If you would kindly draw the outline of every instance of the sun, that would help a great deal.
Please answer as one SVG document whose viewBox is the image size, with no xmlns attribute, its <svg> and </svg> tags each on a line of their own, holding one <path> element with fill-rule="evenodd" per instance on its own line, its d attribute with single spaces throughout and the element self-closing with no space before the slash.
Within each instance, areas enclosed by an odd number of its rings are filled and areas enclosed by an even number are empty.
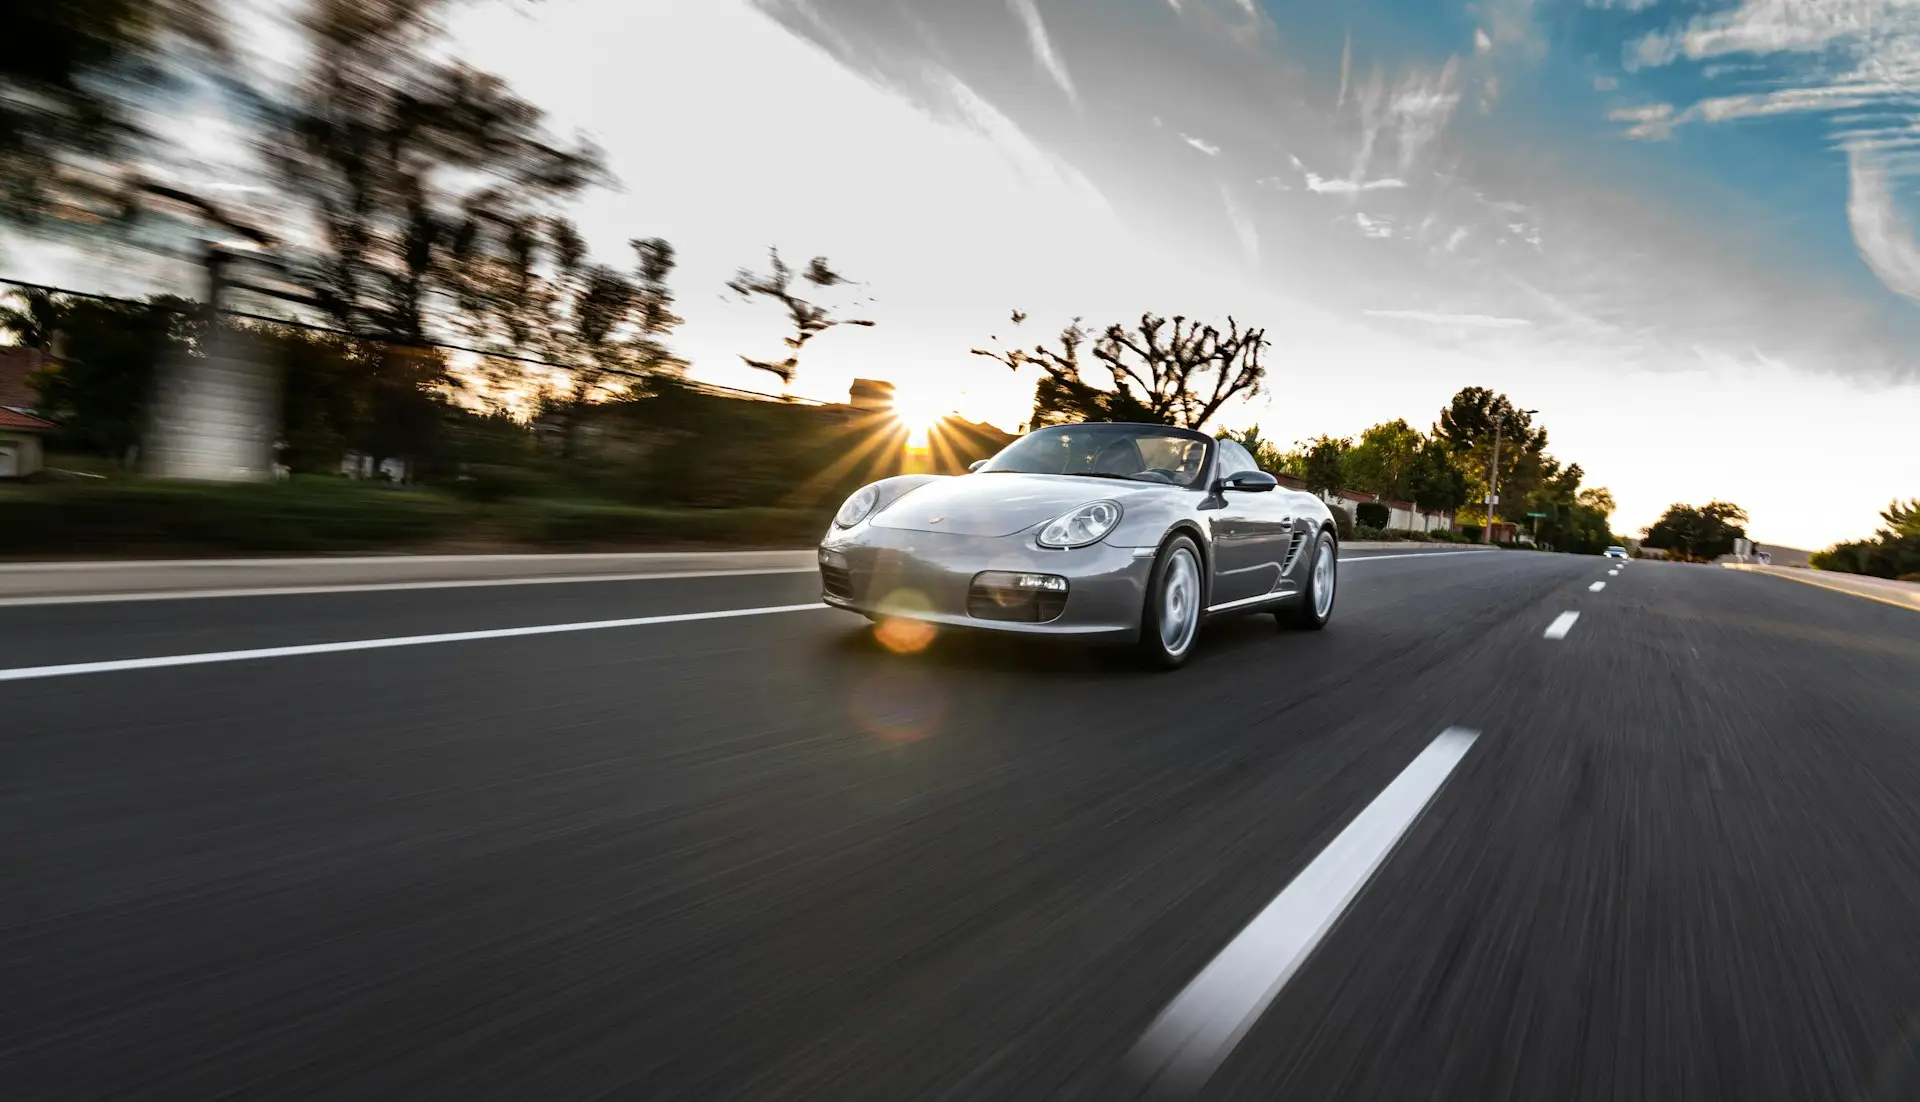
<svg viewBox="0 0 1920 1102">
<path fill-rule="evenodd" d="M 931 431 L 949 417 L 951 412 L 946 402 L 925 393 L 909 390 L 895 393 L 891 408 L 892 416 L 908 430 L 907 446 L 911 449 L 924 449 L 929 447 Z"/>
</svg>

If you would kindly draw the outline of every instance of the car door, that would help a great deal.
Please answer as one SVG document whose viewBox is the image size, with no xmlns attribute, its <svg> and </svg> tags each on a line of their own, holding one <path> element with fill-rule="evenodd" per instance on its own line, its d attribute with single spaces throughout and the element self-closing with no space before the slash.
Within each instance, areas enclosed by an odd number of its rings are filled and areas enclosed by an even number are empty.
<svg viewBox="0 0 1920 1102">
<path fill-rule="evenodd" d="M 1213 524 L 1215 579 L 1210 603 L 1214 608 L 1253 601 L 1275 589 L 1290 532 L 1291 519 L 1282 496 L 1272 491 L 1258 492 L 1222 490 L 1217 495 L 1218 503 Z M 1218 476 L 1222 482 L 1238 473 L 1258 470 L 1257 463 L 1244 447 L 1233 440 L 1218 440 Z"/>
</svg>

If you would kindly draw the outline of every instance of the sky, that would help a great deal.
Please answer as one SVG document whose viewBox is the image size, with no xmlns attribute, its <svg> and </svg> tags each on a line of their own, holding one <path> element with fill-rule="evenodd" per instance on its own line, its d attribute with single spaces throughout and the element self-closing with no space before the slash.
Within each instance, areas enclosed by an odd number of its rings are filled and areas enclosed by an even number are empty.
<svg viewBox="0 0 1920 1102">
<path fill-rule="evenodd" d="M 597 141 L 623 186 L 587 195 L 575 213 L 598 255 L 619 261 L 629 237 L 664 236 L 679 248 L 680 349 L 700 379 L 764 390 L 779 384 L 738 357 L 780 357 L 781 318 L 769 304 L 730 301 L 724 282 L 777 245 L 790 260 L 830 256 L 877 327 L 836 329 L 805 349 L 793 393 L 840 400 L 856 376 L 893 380 L 907 402 L 1014 428 L 1030 410 L 1033 381 L 968 350 L 1051 338 L 1072 317 L 1102 324 L 1152 311 L 1263 326 L 1271 343 L 1265 392 L 1220 419 L 1283 444 L 1402 417 L 1423 428 L 1463 385 L 1500 389 L 1550 430 L 1550 450 L 1616 496 L 1615 530 L 1639 531 L 1672 502 L 1737 501 L 1760 541 L 1811 548 L 1869 535 L 1888 500 L 1920 495 L 1920 247 L 1911 225 L 1920 140 L 1909 106 L 1920 87 L 1920 6 L 1855 0 L 1410 0 L 1401 4 L 1209 0 L 550 0 L 469 5 L 449 28 L 454 52 L 503 76 L 559 128 Z M 99 290 L 126 291 L 146 274 L 125 265 L 95 275 Z"/>
<path fill-rule="evenodd" d="M 1617 529 L 1638 531 L 1672 502 L 1738 501 L 1761 541 L 1813 548 L 1869 534 L 1887 501 L 1920 493 L 1920 250 L 1909 221 L 1920 138 L 1908 108 L 1920 84 L 1920 8 L 1845 0 L 1570 0 L 1309 4 L 1227 0 L 561 0 L 530 8 L 476 7 L 456 27 L 460 50 L 605 147 L 624 188 L 589 198 L 580 218 L 604 252 L 634 235 L 661 234 L 681 247 L 686 350 L 702 378 L 763 389 L 774 383 L 736 358 L 776 352 L 779 320 L 766 306 L 725 302 L 724 279 L 773 244 L 795 259 L 823 253 L 866 286 L 877 328 L 837 330 L 808 347 L 795 392 L 836 399 L 854 376 L 888 378 L 912 396 L 1009 427 L 1025 418 L 1033 381 L 968 352 L 997 338 L 1046 339 L 1073 316 L 1105 323 L 1151 311 L 1263 325 L 1272 343 L 1267 391 L 1222 418 L 1284 443 L 1400 417 L 1425 428 L 1460 386 L 1497 387 L 1549 428 L 1551 451 L 1615 493 Z M 610 44 L 592 65 L 581 60 L 587 42 Z"/>
</svg>

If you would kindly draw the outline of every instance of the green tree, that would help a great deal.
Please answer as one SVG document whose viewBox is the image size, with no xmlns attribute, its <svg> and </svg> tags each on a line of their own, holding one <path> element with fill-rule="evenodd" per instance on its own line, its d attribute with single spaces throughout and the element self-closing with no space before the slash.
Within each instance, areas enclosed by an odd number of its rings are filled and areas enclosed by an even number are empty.
<svg viewBox="0 0 1920 1102">
<path fill-rule="evenodd" d="M 1410 492 L 1412 500 L 1423 510 L 1440 513 L 1456 513 L 1469 499 L 1469 483 L 1452 450 L 1445 442 L 1429 437 L 1422 446 L 1411 476 Z"/>
<path fill-rule="evenodd" d="M 784 385 L 791 384 L 798 371 L 800 354 L 811 341 L 840 325 L 871 327 L 877 324 L 871 320 L 836 317 L 830 307 L 800 297 L 794 285 L 795 271 L 781 259 L 777 249 L 771 249 L 769 272 L 759 273 L 742 268 L 727 287 L 743 299 L 766 298 L 778 303 L 784 310 L 794 333 L 784 339 L 789 354 L 780 361 L 760 360 L 742 355 L 741 359 L 747 366 L 773 374 Z M 823 290 L 846 285 L 849 281 L 833 269 L 828 259 L 822 256 L 813 258 L 800 276 L 806 283 Z"/>
<path fill-rule="evenodd" d="M 1500 449 L 1499 490 L 1503 505 L 1529 502 L 1544 483 L 1558 473 L 1557 466 L 1545 453 L 1548 441 L 1546 430 L 1535 426 L 1531 415 L 1518 409 L 1506 396 L 1481 387 L 1467 387 L 1457 392 L 1440 416 L 1433 433 L 1451 447 L 1469 483 L 1470 501 L 1481 501 L 1490 488 L 1487 477 L 1498 427 Z"/>
<path fill-rule="evenodd" d="M 1732 552 L 1735 541 L 1745 537 L 1746 513 L 1735 504 L 1716 501 L 1698 507 L 1682 504 L 1673 505 L 1645 532 L 1644 545 L 1666 551 L 1672 557 L 1686 561 L 1710 562 Z"/>
<path fill-rule="evenodd" d="M 1303 477 L 1309 490 L 1330 495 L 1346 488 L 1347 459 L 1352 446 L 1351 440 L 1322 435 L 1308 442 L 1306 446 Z"/>
<path fill-rule="evenodd" d="M 43 413 L 60 424 L 67 442 L 129 464 L 142 434 L 161 365 L 173 357 L 190 354 L 196 343 L 193 305 L 181 299 L 155 298 L 146 303 L 127 304 L 56 297 L 47 302 L 42 320 L 51 321 L 64 346 L 62 357 L 36 379 Z"/>
<path fill-rule="evenodd" d="M 1407 501 L 1413 498 L 1427 438 L 1402 419 L 1372 426 L 1363 432 L 1346 457 L 1347 483 L 1352 487 L 1395 501 Z"/>
<path fill-rule="evenodd" d="M 1267 373 L 1262 357 L 1269 344 L 1262 329 L 1242 329 L 1233 317 L 1226 318 L 1226 329 L 1176 316 L 1169 318 L 1146 313 L 1134 327 L 1115 323 L 1093 335 L 1076 318 L 1061 331 L 1056 348 L 1040 343 L 1031 349 L 971 350 L 1015 370 L 1030 366 L 1039 369 L 1032 426 L 1087 421 L 1128 421 L 1202 428 L 1234 397 L 1258 395 Z M 1095 365 L 1106 375 L 1106 386 L 1086 374 Z M 1018 327 L 1028 316 L 1015 310 L 1011 321 Z M 1083 352 L 1095 363 L 1082 362 Z"/>
<path fill-rule="evenodd" d="M 1261 437 L 1258 423 L 1243 430 L 1220 429 L 1215 438 L 1232 440 L 1242 445 L 1254 458 L 1261 470 L 1271 473 L 1286 473 L 1287 459 L 1275 444 Z"/>
<path fill-rule="evenodd" d="M 1594 511 L 1604 517 L 1610 517 L 1616 510 L 1615 500 L 1608 489 L 1604 487 L 1594 487 L 1580 490 L 1576 497 L 1576 503 L 1582 507 Z"/>
</svg>

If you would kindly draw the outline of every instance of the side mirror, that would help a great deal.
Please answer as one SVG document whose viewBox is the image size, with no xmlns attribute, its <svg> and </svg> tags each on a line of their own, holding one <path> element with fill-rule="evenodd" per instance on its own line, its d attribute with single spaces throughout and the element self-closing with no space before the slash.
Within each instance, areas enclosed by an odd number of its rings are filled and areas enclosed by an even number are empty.
<svg viewBox="0 0 1920 1102">
<path fill-rule="evenodd" d="M 1265 492 L 1274 490 L 1278 485 L 1277 479 L 1272 475 L 1265 472 L 1255 470 L 1238 472 L 1222 480 L 1221 486 L 1223 490 L 1246 492 Z"/>
<path fill-rule="evenodd" d="M 985 459 L 981 459 L 970 463 L 967 468 L 969 472 L 977 471 L 989 461 Z"/>
</svg>

